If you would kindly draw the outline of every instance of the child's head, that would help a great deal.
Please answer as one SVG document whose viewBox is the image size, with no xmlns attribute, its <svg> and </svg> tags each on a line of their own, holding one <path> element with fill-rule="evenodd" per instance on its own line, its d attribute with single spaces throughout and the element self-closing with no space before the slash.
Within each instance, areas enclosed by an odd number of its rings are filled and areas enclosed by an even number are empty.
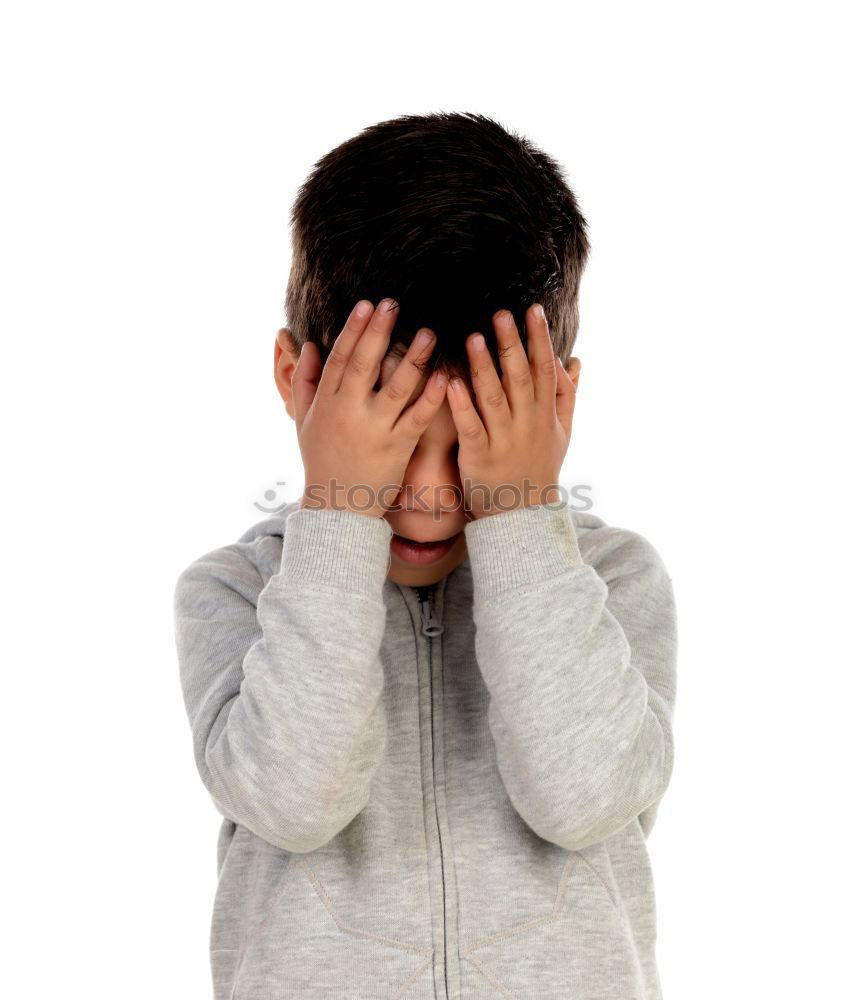
<svg viewBox="0 0 846 1000">
<path fill-rule="evenodd" d="M 534 145 L 483 115 L 452 112 L 406 116 L 369 126 L 319 159 L 299 191 L 291 213 L 292 263 L 285 301 L 287 324 L 277 335 L 276 380 L 292 416 L 290 379 L 301 346 L 308 340 L 315 342 L 324 363 L 356 300 L 394 297 L 400 306 L 385 366 L 403 352 L 421 326 L 432 328 L 438 339 L 427 369 L 441 368 L 470 380 L 465 344 L 470 332 L 483 332 L 495 359 L 497 355 L 491 317 L 499 308 L 511 309 L 525 345 L 525 311 L 532 302 L 543 303 L 555 353 L 568 363 L 578 331 L 578 289 L 589 251 L 587 226 L 559 165 Z M 410 508 L 419 506 L 422 487 L 460 486 L 455 455 L 457 436 L 447 403 L 425 432 L 406 472 Z M 390 510 L 385 516 L 397 534 L 423 541 L 461 534 L 465 520 L 462 509 L 438 512 L 439 499 L 432 495 L 428 509 Z M 447 557 L 429 566 L 402 566 L 402 560 L 392 559 L 392 574 L 399 582 L 422 583 L 441 578 L 467 555 L 462 535 Z"/>
</svg>

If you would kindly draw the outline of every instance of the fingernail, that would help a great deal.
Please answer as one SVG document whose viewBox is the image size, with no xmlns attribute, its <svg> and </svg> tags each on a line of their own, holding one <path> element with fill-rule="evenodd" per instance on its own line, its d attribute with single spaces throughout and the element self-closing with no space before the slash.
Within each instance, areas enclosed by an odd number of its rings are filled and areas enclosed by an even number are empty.
<svg viewBox="0 0 846 1000">
<path fill-rule="evenodd" d="M 371 307 L 369 302 L 366 300 L 359 301 L 355 307 L 355 314 L 360 317 L 367 315 Z"/>
<path fill-rule="evenodd" d="M 538 303 L 533 306 L 533 310 L 534 314 L 537 319 L 543 319 L 545 315 L 543 305 Z"/>
<path fill-rule="evenodd" d="M 436 375 L 436 384 L 440 389 L 446 383 L 447 379 L 445 372 L 438 372 Z"/>
<path fill-rule="evenodd" d="M 476 334 L 471 337 L 471 346 L 473 350 L 480 352 L 485 349 L 485 339 L 483 335 L 480 334 Z"/>
<path fill-rule="evenodd" d="M 390 298 L 385 298 L 380 302 L 379 309 L 380 312 L 385 313 L 389 312 L 394 305 L 396 301 Z"/>
<path fill-rule="evenodd" d="M 449 380 L 448 389 L 451 389 L 457 392 L 460 388 L 460 378 L 453 378 Z"/>
<path fill-rule="evenodd" d="M 423 347 L 432 341 L 433 337 L 432 332 L 426 329 L 421 329 L 417 335 L 418 346 Z"/>
</svg>

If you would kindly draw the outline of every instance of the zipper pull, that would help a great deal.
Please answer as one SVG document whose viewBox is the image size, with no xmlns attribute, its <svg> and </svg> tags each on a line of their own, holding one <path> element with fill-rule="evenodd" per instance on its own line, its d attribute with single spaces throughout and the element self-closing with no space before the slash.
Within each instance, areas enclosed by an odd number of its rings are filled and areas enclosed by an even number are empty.
<svg viewBox="0 0 846 1000">
<path fill-rule="evenodd" d="M 433 612 L 430 599 L 431 591 L 431 586 L 420 588 L 416 588 L 421 607 L 422 619 L 422 633 L 429 637 L 440 635 L 444 631 L 444 627 L 437 619 Z"/>
</svg>

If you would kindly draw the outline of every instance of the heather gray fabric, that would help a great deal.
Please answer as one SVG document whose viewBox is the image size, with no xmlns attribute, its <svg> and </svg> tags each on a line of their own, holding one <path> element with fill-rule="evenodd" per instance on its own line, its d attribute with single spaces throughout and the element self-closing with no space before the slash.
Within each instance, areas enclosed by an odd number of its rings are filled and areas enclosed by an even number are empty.
<svg viewBox="0 0 846 1000">
<path fill-rule="evenodd" d="M 350 511 L 301 510 L 296 502 L 251 528 L 238 542 L 205 555 L 181 573 L 176 590 L 176 631 L 181 679 L 199 773 L 222 817 L 217 858 L 218 885 L 209 932 L 215 1000 L 350 998 L 365 1000 L 660 1000 L 661 990 L 655 962 L 656 911 L 646 842 L 673 766 L 672 717 L 675 694 L 675 617 L 671 581 L 653 547 L 637 534 L 609 526 L 593 515 L 547 506 L 501 513 L 466 525 L 469 558 L 427 593 L 388 581 L 390 525 Z M 425 612 L 431 614 L 430 636 L 421 632 Z"/>
</svg>

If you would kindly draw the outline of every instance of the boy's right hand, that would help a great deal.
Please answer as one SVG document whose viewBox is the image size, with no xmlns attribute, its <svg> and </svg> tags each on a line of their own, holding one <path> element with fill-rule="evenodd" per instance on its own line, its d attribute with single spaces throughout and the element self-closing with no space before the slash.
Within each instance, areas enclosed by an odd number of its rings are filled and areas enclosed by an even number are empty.
<svg viewBox="0 0 846 1000">
<path fill-rule="evenodd" d="M 295 416 L 299 444 L 304 465 L 306 489 L 299 505 L 304 508 L 348 509 L 379 518 L 392 506 L 402 487 L 405 471 L 418 440 L 445 400 L 446 378 L 442 373 L 432 373 L 417 401 L 403 410 L 423 376 L 420 368 L 433 351 L 435 334 L 422 328 L 384 386 L 377 391 L 373 390 L 399 309 L 396 300 L 384 299 L 376 310 L 366 299 L 355 306 L 321 370 L 320 352 L 313 342 L 304 343 L 292 380 Z"/>
</svg>

